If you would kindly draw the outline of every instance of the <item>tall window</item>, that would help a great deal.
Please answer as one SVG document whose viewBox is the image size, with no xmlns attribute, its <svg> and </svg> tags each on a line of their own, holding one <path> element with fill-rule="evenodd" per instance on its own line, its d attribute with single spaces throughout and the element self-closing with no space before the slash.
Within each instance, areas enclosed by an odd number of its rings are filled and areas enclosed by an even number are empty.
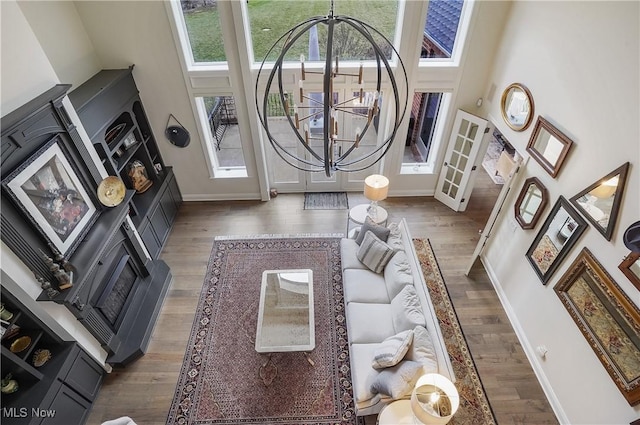
<svg viewBox="0 0 640 425">
<path fill-rule="evenodd" d="M 254 62 L 262 62 L 272 45 L 288 30 L 311 17 L 328 15 L 330 4 L 329 0 L 306 0 L 304 1 L 249 1 L 247 7 L 254 58 Z M 377 29 L 389 40 L 393 42 L 396 26 L 398 2 L 389 0 L 341 0 L 335 2 L 334 15 L 348 15 L 362 20 Z M 336 54 L 344 60 L 374 59 L 373 52 L 369 51 L 368 44 L 361 35 L 344 25 L 336 26 L 335 37 L 340 41 L 333 44 L 340 50 Z M 320 57 L 309 59 L 312 40 L 308 37 L 296 40 L 286 59 L 293 61 L 299 60 L 301 54 L 308 60 L 324 60 L 324 47 L 321 42 L 325 39 L 326 27 L 317 28 L 320 43 L 319 47 Z M 277 51 L 272 51 L 267 60 L 273 62 L 277 57 Z M 379 38 L 376 34 L 372 34 L 375 39 Z"/>
<path fill-rule="evenodd" d="M 443 106 L 449 99 L 448 94 L 437 92 L 431 93 L 425 92 L 423 93 L 415 93 L 412 101 L 409 128 L 402 163 L 401 173 L 405 174 L 420 173 L 429 173 L 433 171 L 433 157 L 432 152 L 437 152 L 437 143 L 441 139 L 442 129 L 442 120 L 439 119 L 442 111 L 447 109 Z"/>
<path fill-rule="evenodd" d="M 194 63 L 221 62 L 226 61 L 223 39 L 218 9 L 216 0 L 181 0 L 181 9 L 188 36 L 191 53 Z"/>
<path fill-rule="evenodd" d="M 247 175 L 235 105 L 235 100 L 233 96 L 215 96 L 213 97 L 197 97 L 196 101 L 200 115 L 201 122 L 206 122 L 205 133 L 210 151 L 210 155 L 214 161 L 214 168 L 217 177 L 243 177 Z"/>
<path fill-rule="evenodd" d="M 464 4 L 464 0 L 430 0 L 423 35 L 423 39 L 421 53 L 421 58 L 451 58 L 453 53 L 458 34 L 458 31 L 462 9 Z"/>
</svg>

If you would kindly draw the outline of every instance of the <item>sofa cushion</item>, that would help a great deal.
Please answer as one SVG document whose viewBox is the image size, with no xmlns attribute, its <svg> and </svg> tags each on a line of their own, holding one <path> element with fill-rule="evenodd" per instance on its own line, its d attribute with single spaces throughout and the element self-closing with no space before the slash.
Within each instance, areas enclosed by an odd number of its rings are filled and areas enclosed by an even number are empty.
<svg viewBox="0 0 640 425">
<path fill-rule="evenodd" d="M 406 285 L 397 296 L 393 298 L 390 304 L 392 316 L 393 325 L 396 333 L 409 329 L 413 329 L 419 325 L 425 327 L 426 322 L 418 296 L 413 285 Z"/>
<path fill-rule="evenodd" d="M 387 239 L 386 243 L 390 246 L 396 251 L 404 251 L 405 249 L 404 244 L 402 239 L 402 235 L 398 223 L 390 223 L 388 227 L 390 231 L 389 236 Z"/>
<path fill-rule="evenodd" d="M 386 265 L 393 255 L 394 253 L 393 249 L 380 239 L 371 231 L 367 231 L 361 244 L 357 252 L 357 257 L 363 264 L 376 273 L 381 273 Z"/>
<path fill-rule="evenodd" d="M 351 344 L 358 343 L 379 343 L 388 337 L 397 333 L 394 328 L 391 316 L 391 308 L 390 304 L 380 304 L 362 303 L 350 302 L 346 307 L 347 326 L 349 341 Z M 364 360 L 370 368 L 371 357 Z"/>
<path fill-rule="evenodd" d="M 414 281 L 411 268 L 408 261 L 405 251 L 397 251 L 387 264 L 384 270 L 384 278 L 389 299 L 393 299 L 406 285 L 412 285 Z"/>
<path fill-rule="evenodd" d="M 404 360 L 395 366 L 389 368 L 383 369 L 374 377 L 370 387 L 371 392 L 375 394 L 379 393 L 390 396 L 394 399 L 399 399 L 411 392 L 418 378 L 421 374 L 422 367 L 420 363 L 408 360 Z"/>
<path fill-rule="evenodd" d="M 390 301 L 384 278 L 379 274 L 377 274 L 367 269 L 346 269 L 343 273 L 343 286 L 345 303 L 353 302 L 370 303 L 389 303 Z"/>
<path fill-rule="evenodd" d="M 367 231 L 373 232 L 378 238 L 384 242 L 386 242 L 388 237 L 390 233 L 390 229 L 384 226 L 377 224 L 368 216 L 367 216 L 363 225 L 359 231 L 355 241 L 359 245 L 361 245 L 363 241 Z"/>
<path fill-rule="evenodd" d="M 377 343 L 369 343 L 367 344 L 351 344 L 350 348 L 351 364 L 351 372 L 354 397 L 357 403 L 361 403 L 371 399 L 374 395 L 370 389 L 373 378 L 378 372 L 371 367 L 371 363 L 367 361 L 360 361 L 360 359 L 371 359 L 375 350 L 379 344 Z"/>
<path fill-rule="evenodd" d="M 352 239 L 343 238 L 340 242 L 341 256 L 341 261 L 342 269 L 344 270 L 352 268 L 355 269 L 368 269 L 363 263 L 358 260 L 357 255 L 358 250 L 360 246 Z"/>
<path fill-rule="evenodd" d="M 387 338 L 380 343 L 374 352 L 374 355 L 372 361 L 372 367 L 375 369 L 380 369 L 394 366 L 400 362 L 404 357 L 409 347 L 413 340 L 413 330 L 407 330 Z"/>
<path fill-rule="evenodd" d="M 438 370 L 437 357 L 432 338 L 425 327 L 421 326 L 416 326 L 413 331 L 414 335 L 411 343 L 405 356 L 405 359 L 409 360 L 416 361 L 423 365 L 424 373 L 436 373 Z"/>
</svg>

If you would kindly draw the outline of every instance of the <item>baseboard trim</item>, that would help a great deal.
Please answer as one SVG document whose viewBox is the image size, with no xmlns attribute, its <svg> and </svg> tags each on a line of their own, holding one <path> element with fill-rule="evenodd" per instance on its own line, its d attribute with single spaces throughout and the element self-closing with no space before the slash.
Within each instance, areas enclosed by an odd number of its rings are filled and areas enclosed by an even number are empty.
<svg viewBox="0 0 640 425">
<path fill-rule="evenodd" d="M 494 271 L 489 262 L 485 260 L 485 256 L 481 254 L 480 259 L 512 326 L 530 364 L 560 424 L 569 424 L 570 422 L 562 406 L 545 374 L 534 349 L 530 344 L 522 327 L 509 301 L 500 284 Z"/>
<path fill-rule="evenodd" d="M 258 193 L 250 193 L 246 194 L 183 194 L 183 201 L 187 202 L 210 201 L 221 201 L 244 200 L 261 200 L 261 195 Z"/>
</svg>

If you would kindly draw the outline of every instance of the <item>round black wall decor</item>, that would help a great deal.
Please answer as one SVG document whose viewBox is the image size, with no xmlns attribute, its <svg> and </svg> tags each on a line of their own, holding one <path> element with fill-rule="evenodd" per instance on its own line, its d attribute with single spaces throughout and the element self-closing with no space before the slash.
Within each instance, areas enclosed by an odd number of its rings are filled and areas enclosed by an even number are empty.
<svg viewBox="0 0 640 425">
<path fill-rule="evenodd" d="M 189 145 L 190 141 L 190 134 L 180 123 L 172 114 L 170 114 L 165 131 L 165 135 L 168 140 L 174 145 L 178 147 L 185 147 Z M 172 117 L 178 124 L 170 126 L 169 123 Z"/>
</svg>

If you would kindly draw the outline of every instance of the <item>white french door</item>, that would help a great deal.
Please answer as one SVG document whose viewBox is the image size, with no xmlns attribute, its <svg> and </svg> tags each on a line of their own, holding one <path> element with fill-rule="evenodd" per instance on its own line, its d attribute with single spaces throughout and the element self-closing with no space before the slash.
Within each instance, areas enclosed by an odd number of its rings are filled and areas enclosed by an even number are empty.
<svg viewBox="0 0 640 425">
<path fill-rule="evenodd" d="M 486 120 L 458 109 L 447 149 L 443 166 L 436 187 L 435 198 L 455 211 L 465 210 L 467 200 L 465 196 L 472 172 L 475 168 L 475 165 L 487 124 Z"/>
</svg>

